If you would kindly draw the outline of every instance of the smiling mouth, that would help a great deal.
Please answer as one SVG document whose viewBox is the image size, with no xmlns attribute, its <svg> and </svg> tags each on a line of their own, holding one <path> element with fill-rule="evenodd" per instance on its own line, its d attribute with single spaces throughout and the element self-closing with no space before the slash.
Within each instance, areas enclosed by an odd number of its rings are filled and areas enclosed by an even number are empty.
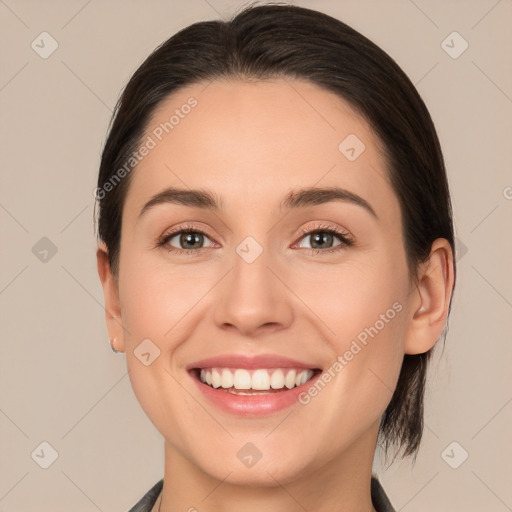
<svg viewBox="0 0 512 512">
<path fill-rule="evenodd" d="M 322 371 L 317 368 L 308 369 L 300 368 L 272 368 L 268 369 L 222 368 L 214 367 L 216 368 L 194 368 L 191 373 L 197 379 L 202 383 L 217 390 L 239 395 L 254 395 L 284 392 L 297 387 L 304 385 L 316 375 Z"/>
</svg>

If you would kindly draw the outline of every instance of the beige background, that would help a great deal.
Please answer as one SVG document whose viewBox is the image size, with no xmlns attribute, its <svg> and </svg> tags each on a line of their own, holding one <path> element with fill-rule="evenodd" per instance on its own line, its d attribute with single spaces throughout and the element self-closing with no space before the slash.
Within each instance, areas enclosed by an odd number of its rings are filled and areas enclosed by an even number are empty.
<svg viewBox="0 0 512 512">
<path fill-rule="evenodd" d="M 5 512 L 60 511 L 127 511 L 163 474 L 163 440 L 139 407 L 130 387 L 124 355 L 111 352 L 104 323 L 103 298 L 95 266 L 93 220 L 93 195 L 100 155 L 113 105 L 126 81 L 152 49 L 182 27 L 199 20 L 230 16 L 242 2 L 222 0 L 138 1 L 0 1 L 1 76 L 0 81 L 1 142 L 0 205 L 1 237 L 0 283 L 1 332 L 0 375 L 0 510 Z M 512 390 L 510 372 L 512 364 L 512 172 L 512 4 L 511 0 L 434 1 L 418 0 L 354 1 L 295 1 L 333 15 L 367 35 L 395 58 L 417 86 L 432 113 L 444 150 L 452 193 L 459 246 L 458 279 L 445 351 L 439 350 L 430 371 L 424 441 L 415 466 L 408 462 L 386 468 L 377 462 L 375 467 L 396 509 L 402 511 L 512 511 L 511 462 Z M 466 51 L 454 60 L 440 44 L 455 30 L 470 44 Z M 57 50 L 44 60 L 30 46 L 44 30 L 58 42 Z M 46 470 L 39 465 L 50 461 L 51 448 L 39 444 L 46 440 L 59 456 Z M 49 242 L 39 240 L 46 236 L 58 250 L 41 261 Z M 449 44 L 460 50 L 461 39 Z"/>
</svg>

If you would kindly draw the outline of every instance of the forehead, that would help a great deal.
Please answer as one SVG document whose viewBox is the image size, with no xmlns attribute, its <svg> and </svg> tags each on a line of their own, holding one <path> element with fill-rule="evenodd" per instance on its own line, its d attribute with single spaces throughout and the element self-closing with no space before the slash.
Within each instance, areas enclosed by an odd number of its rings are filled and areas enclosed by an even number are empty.
<svg viewBox="0 0 512 512">
<path fill-rule="evenodd" d="M 364 119 L 340 97 L 313 84 L 303 81 L 278 79 L 262 81 L 217 80 L 210 83 L 198 83 L 179 90 L 161 103 L 152 115 L 143 138 L 150 148 L 135 168 L 125 206 L 139 206 L 165 187 L 200 188 L 213 190 L 232 211 L 250 201 L 278 204 L 290 189 L 315 186 L 321 187 L 340 186 L 362 196 L 391 221 L 398 212 L 397 200 L 389 184 L 384 159 L 379 150 L 378 140 Z"/>
</svg>

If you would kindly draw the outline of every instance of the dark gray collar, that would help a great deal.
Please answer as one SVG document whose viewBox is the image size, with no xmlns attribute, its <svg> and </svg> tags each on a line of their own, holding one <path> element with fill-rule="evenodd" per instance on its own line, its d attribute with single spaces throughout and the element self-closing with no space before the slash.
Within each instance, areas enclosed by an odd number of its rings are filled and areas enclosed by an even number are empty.
<svg viewBox="0 0 512 512">
<path fill-rule="evenodd" d="M 371 496 L 373 505 L 377 512 L 396 512 L 380 483 L 378 479 L 374 476 L 372 476 L 371 483 Z"/>
</svg>

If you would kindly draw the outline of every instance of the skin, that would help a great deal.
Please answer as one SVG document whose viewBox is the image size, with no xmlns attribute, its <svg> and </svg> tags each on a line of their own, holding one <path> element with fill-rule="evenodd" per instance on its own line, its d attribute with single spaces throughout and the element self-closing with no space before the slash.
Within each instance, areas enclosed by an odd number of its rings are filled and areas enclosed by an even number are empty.
<svg viewBox="0 0 512 512">
<path fill-rule="evenodd" d="M 189 86 L 165 100 L 151 118 L 146 136 L 193 95 L 199 104 L 136 166 L 123 209 L 119 276 L 112 276 L 103 242 L 97 250 L 98 270 L 104 291 L 107 328 L 119 351 L 125 352 L 132 386 L 141 406 L 165 440 L 165 470 L 161 510 L 235 511 L 373 511 L 370 495 L 370 477 L 380 419 L 391 398 L 404 354 L 422 353 L 434 347 L 445 325 L 453 283 L 452 252 L 446 239 L 435 240 L 428 263 L 419 267 L 419 281 L 411 281 L 406 264 L 399 202 L 388 181 L 386 167 L 376 137 L 365 121 L 337 96 L 305 81 L 278 80 L 245 82 L 233 79 Z M 312 367 L 328 369 L 340 354 L 344 354 L 359 333 L 374 323 L 397 301 L 403 308 L 307 405 L 296 404 L 275 414 L 248 419 L 219 410 L 203 397 L 184 368 L 202 358 L 235 352 L 249 354 L 272 353 L 310 362 Z M 293 188 L 339 186 L 361 196 L 375 209 L 378 219 L 356 204 L 339 200 L 286 212 L 278 205 Z M 215 212 L 177 204 L 157 205 L 138 218 L 143 205 L 157 193 L 168 187 L 209 189 L 222 198 L 223 209 Z M 189 222 L 208 235 L 195 254 L 176 254 L 156 245 L 159 236 Z M 324 252 L 340 243 L 340 239 L 327 240 L 317 254 L 312 253 L 313 236 L 301 234 L 304 228 L 315 230 L 320 223 L 349 233 L 355 244 L 331 253 Z M 367 148 L 353 163 L 337 149 L 348 134 L 356 134 Z M 264 250 L 250 265 L 236 253 L 236 247 L 248 236 L 252 236 Z M 160 349 L 160 355 L 148 366 L 141 364 L 133 350 L 147 337 Z M 249 441 L 263 454 L 261 460 L 249 469 L 235 455 Z M 177 237 L 167 247 L 184 248 Z"/>
</svg>

